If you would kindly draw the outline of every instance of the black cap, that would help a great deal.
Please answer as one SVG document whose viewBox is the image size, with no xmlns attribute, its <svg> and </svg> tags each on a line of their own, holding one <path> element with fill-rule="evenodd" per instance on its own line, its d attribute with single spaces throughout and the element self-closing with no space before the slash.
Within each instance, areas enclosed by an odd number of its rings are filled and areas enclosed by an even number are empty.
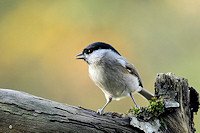
<svg viewBox="0 0 200 133">
<path fill-rule="evenodd" d="M 93 43 L 89 45 L 83 50 L 83 55 L 84 53 L 89 54 L 96 50 L 101 49 L 109 49 L 118 54 L 119 56 L 120 54 L 119 53 L 115 48 L 108 44 L 103 42 L 97 42 Z"/>
</svg>

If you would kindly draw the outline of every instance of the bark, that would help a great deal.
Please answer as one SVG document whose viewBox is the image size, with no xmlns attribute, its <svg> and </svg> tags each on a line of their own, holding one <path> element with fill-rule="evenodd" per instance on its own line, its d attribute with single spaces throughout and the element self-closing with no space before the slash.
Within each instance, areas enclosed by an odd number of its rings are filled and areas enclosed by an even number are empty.
<svg viewBox="0 0 200 133">
<path fill-rule="evenodd" d="M 9 132 L 15 133 L 22 132 L 28 133 L 31 132 L 42 132 L 53 133 L 57 132 L 61 133 L 66 132 L 82 132 L 80 133 L 88 132 L 86 133 L 95 132 L 135 132 L 139 132 L 140 130 L 136 128 L 132 128 L 129 124 L 129 118 L 122 118 L 119 116 L 113 114 L 109 114 L 102 116 L 99 115 L 94 111 L 82 108 L 63 104 L 37 97 L 26 93 L 13 90 L 5 89 L 0 89 L 0 133 Z"/>
<path fill-rule="evenodd" d="M 142 132 L 155 132 L 156 129 L 159 132 L 194 132 L 192 117 L 193 117 L 193 113 L 191 110 L 190 101 L 190 97 L 188 84 L 186 79 L 182 78 L 177 78 L 171 74 L 159 74 L 156 79 L 155 88 L 155 96 L 161 96 L 164 98 L 165 106 L 166 111 L 162 114 L 162 118 L 167 127 L 162 125 L 161 119 L 153 119 L 149 121 L 138 120 L 136 117 L 123 117 L 119 114 L 115 113 L 107 113 L 103 115 L 99 115 L 95 112 L 91 110 L 80 107 L 73 106 L 55 102 L 35 96 L 22 92 L 13 90 L 5 89 L 0 89 L 0 132 L 13 133 L 22 133 L 20 132 L 28 133 L 32 132 L 34 133 L 41 132 L 54 133 L 75 132 L 88 133 L 92 132 L 96 133 L 107 132 L 118 132 L 122 133 L 133 132 L 137 133 Z"/>
</svg>

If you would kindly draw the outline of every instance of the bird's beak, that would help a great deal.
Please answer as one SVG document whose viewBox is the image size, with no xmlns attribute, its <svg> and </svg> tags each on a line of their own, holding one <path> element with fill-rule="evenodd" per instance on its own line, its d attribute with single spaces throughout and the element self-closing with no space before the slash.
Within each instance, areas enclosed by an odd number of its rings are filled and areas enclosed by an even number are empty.
<svg viewBox="0 0 200 133">
<path fill-rule="evenodd" d="M 76 59 L 85 59 L 82 53 L 81 53 L 77 55 L 76 54 Z M 81 56 L 81 57 L 80 58 L 80 56 Z"/>
</svg>

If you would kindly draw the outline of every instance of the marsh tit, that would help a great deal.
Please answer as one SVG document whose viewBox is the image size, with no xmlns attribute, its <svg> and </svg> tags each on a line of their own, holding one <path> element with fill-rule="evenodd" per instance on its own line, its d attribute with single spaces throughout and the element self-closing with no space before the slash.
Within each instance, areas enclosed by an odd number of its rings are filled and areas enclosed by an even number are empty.
<svg viewBox="0 0 200 133">
<path fill-rule="evenodd" d="M 102 90 L 105 95 L 107 101 L 105 105 L 104 105 L 102 109 L 98 109 L 97 113 L 102 114 L 106 106 L 113 100 L 119 100 L 124 97 L 129 96 L 131 97 L 136 107 L 138 107 L 134 99 L 133 94 L 133 93 L 138 92 L 148 100 L 150 100 L 153 96 L 154 95 L 145 89 L 143 87 L 142 81 L 139 75 L 139 74 L 133 64 L 130 63 L 127 59 L 120 55 L 120 53 L 114 48 L 110 45 L 106 43 L 102 42 L 96 42 L 89 45 L 85 48 L 81 54 L 78 54 L 76 59 L 82 59 L 88 63 L 89 69 L 89 75 L 90 77 L 97 86 Z"/>
</svg>

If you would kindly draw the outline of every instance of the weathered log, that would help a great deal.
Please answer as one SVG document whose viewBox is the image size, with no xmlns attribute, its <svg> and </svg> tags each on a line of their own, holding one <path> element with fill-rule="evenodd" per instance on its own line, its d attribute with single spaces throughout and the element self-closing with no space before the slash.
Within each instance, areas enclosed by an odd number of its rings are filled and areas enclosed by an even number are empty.
<svg viewBox="0 0 200 133">
<path fill-rule="evenodd" d="M 193 121 L 192 122 L 193 112 L 191 111 L 191 107 L 188 83 L 186 79 L 182 78 L 177 78 L 171 74 L 158 74 L 155 85 L 155 95 L 160 96 L 164 99 L 165 107 L 165 112 L 158 118 L 152 118 L 151 120 L 147 121 L 140 120 L 135 117 L 123 117 L 116 113 L 107 113 L 103 115 L 99 115 L 94 111 L 75 106 L 67 105 L 59 103 L 38 97 L 22 92 L 13 90 L 5 89 L 0 89 L 0 132 L 5 133 L 3 132 L 19 133 L 23 132 L 27 133 L 32 132 L 42 132 L 53 133 L 57 132 L 61 133 L 66 132 L 88 132 L 86 133 L 93 132 L 133 132 L 137 133 L 138 132 L 194 132 Z M 163 123 L 167 124 L 164 127 Z M 163 121 L 160 120 L 161 116 Z"/>
<path fill-rule="evenodd" d="M 50 133 L 61 132 L 59 133 L 66 132 L 127 132 L 140 131 L 137 129 L 133 129 L 129 124 L 129 120 L 124 118 L 117 117 L 113 118 L 109 116 L 99 116 L 96 112 L 79 107 L 72 106 L 63 104 L 48 100 L 38 97 L 22 92 L 12 90 L 4 89 L 0 89 L 0 132 L 11 132 L 15 133 L 22 132 L 46 132 Z"/>
</svg>

